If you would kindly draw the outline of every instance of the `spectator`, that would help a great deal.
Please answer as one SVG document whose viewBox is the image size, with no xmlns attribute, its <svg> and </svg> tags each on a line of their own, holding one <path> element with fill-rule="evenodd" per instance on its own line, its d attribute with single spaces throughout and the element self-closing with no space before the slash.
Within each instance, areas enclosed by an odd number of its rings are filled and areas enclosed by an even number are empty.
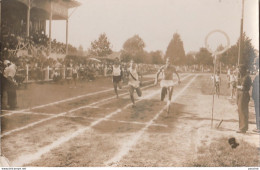
<svg viewBox="0 0 260 170">
<path fill-rule="evenodd" d="M 78 70 L 76 66 L 74 65 L 72 69 L 72 77 L 74 84 L 74 88 L 76 88 L 77 79 L 78 75 Z"/>
<path fill-rule="evenodd" d="M 237 133 L 245 133 L 248 129 L 248 114 L 249 110 L 248 106 L 250 99 L 249 91 L 252 83 L 251 79 L 247 72 L 246 66 L 244 65 L 240 65 L 239 70 L 240 78 L 238 79 L 237 94 L 238 116 L 239 114 L 239 131 L 238 129 Z"/>
<path fill-rule="evenodd" d="M 234 95 L 235 97 L 236 90 L 237 80 L 236 73 L 234 70 L 230 76 L 230 82 L 229 82 L 231 90 L 231 94 L 230 99 L 233 99 Z"/>
<path fill-rule="evenodd" d="M 260 122 L 259 107 L 259 69 L 257 69 L 256 77 L 255 78 L 253 82 L 252 95 L 253 101 L 254 99 L 254 103 L 256 118 L 256 127 L 257 125 L 256 129 L 252 130 L 255 132 L 259 133 L 260 131 Z"/>
<path fill-rule="evenodd" d="M 6 67 L 5 66 L 4 73 L 4 83 L 5 89 L 7 93 L 7 105 L 10 107 L 7 109 L 15 110 L 13 109 L 17 108 L 17 99 L 16 90 L 17 84 L 14 79 L 14 77 L 16 73 L 16 68 L 15 64 L 14 64 L 7 60 L 5 60 L 4 63 Z"/>
</svg>

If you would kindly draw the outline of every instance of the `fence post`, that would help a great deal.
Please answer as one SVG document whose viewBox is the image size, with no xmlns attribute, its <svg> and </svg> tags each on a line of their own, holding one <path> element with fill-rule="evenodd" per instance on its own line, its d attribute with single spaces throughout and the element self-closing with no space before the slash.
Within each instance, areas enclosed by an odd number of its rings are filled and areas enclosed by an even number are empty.
<svg viewBox="0 0 260 170">
<path fill-rule="evenodd" d="M 62 67 L 62 79 L 65 79 L 66 77 L 66 68 L 64 67 Z"/>
<path fill-rule="evenodd" d="M 26 65 L 26 83 L 28 83 L 29 77 L 29 67 L 30 66 Z"/>
<path fill-rule="evenodd" d="M 49 78 L 49 67 L 48 65 L 45 71 L 45 80 L 47 80 L 48 82 Z"/>
</svg>

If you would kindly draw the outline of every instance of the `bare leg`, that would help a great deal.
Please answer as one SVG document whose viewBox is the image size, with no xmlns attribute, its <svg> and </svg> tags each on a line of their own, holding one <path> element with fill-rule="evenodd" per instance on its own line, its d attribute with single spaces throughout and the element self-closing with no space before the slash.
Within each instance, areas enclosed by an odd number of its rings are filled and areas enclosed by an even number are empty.
<svg viewBox="0 0 260 170">
<path fill-rule="evenodd" d="M 165 96 L 167 93 L 167 88 L 166 87 L 162 87 L 161 92 L 161 101 L 164 101 Z"/>
<path fill-rule="evenodd" d="M 74 85 L 76 88 L 77 79 L 75 77 L 74 81 Z"/>
<path fill-rule="evenodd" d="M 142 92 L 139 86 L 138 88 L 136 88 L 137 95 L 140 97 L 142 96 Z"/>
<path fill-rule="evenodd" d="M 133 104 L 133 107 L 135 107 L 134 95 L 133 97 L 134 93 L 134 87 L 130 86 L 129 88 L 129 92 L 131 100 Z"/>
<path fill-rule="evenodd" d="M 122 89 L 122 81 L 119 81 L 118 85 L 119 89 Z"/>
<path fill-rule="evenodd" d="M 173 87 L 169 87 L 168 90 L 169 94 L 168 95 L 167 108 L 167 114 L 169 114 L 170 109 L 170 105 L 173 91 Z"/>
<path fill-rule="evenodd" d="M 118 84 L 114 82 L 113 84 L 115 93 L 118 99 L 117 85 Z"/>
</svg>

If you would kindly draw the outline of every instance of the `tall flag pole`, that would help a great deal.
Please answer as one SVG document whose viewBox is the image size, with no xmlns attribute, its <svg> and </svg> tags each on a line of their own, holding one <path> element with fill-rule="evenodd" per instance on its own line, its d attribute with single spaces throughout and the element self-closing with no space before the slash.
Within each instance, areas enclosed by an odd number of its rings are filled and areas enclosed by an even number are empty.
<svg viewBox="0 0 260 170">
<path fill-rule="evenodd" d="M 238 54 L 238 64 L 237 65 L 239 66 L 241 58 L 241 54 L 243 50 L 243 26 L 244 12 L 244 0 L 242 0 L 242 14 L 241 19 L 240 34 L 239 43 L 239 47 L 238 51 L 239 49 Z"/>
</svg>

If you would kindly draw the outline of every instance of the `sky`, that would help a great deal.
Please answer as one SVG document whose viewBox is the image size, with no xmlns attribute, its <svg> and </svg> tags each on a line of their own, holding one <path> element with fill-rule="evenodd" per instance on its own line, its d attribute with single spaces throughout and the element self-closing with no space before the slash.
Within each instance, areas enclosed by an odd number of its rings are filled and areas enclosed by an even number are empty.
<svg viewBox="0 0 260 170">
<path fill-rule="evenodd" d="M 97 39 L 101 33 L 105 33 L 112 45 L 112 51 L 120 51 L 125 41 L 131 37 L 137 34 L 142 38 L 146 45 L 145 50 L 150 51 L 160 50 L 165 53 L 168 45 L 172 38 L 174 33 L 180 34 L 184 47 L 185 52 L 198 51 L 201 47 L 205 47 L 205 38 L 209 32 L 216 30 L 222 30 L 227 34 L 230 41 L 230 45 L 234 45 L 238 41 L 240 30 L 240 22 L 242 14 L 242 0 L 78 0 L 82 5 L 75 9 L 70 9 L 69 14 L 73 13 L 69 19 L 69 43 L 78 48 L 81 44 L 86 51 L 90 46 L 91 42 Z M 244 30 L 246 34 L 252 41 L 253 46 L 259 50 L 259 41 L 258 0 L 245 0 L 244 13 Z M 52 38 L 65 43 L 66 31 L 66 21 L 53 21 L 52 26 Z M 228 45 L 225 36 L 218 32 L 211 35 L 208 39 L 207 43 L 213 50 L 219 45 Z M 48 32 L 48 21 L 47 23 L 47 34 Z"/>
</svg>

